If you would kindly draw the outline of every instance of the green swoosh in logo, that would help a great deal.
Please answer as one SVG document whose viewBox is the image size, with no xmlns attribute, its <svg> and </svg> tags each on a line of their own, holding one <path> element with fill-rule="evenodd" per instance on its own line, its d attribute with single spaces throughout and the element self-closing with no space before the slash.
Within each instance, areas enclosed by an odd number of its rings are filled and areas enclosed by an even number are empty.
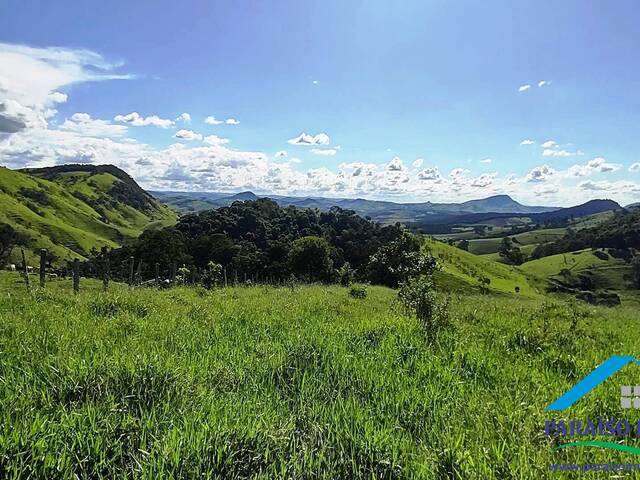
<svg viewBox="0 0 640 480">
<path fill-rule="evenodd" d="M 630 446 L 622 444 L 607 442 L 590 441 L 588 442 L 579 442 L 564 444 L 559 446 L 552 449 L 553 452 L 563 449 L 567 448 L 585 446 L 598 447 L 608 449 L 616 450 L 637 455 L 640 455 L 640 448 Z"/>
</svg>

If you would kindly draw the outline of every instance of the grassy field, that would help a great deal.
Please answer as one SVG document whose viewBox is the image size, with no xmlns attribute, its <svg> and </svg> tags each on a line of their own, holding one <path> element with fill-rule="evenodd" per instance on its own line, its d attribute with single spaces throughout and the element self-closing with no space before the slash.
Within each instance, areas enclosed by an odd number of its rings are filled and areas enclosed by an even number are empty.
<svg viewBox="0 0 640 480">
<path fill-rule="evenodd" d="M 540 292 L 527 276 L 516 267 L 502 264 L 468 252 L 441 242 L 428 239 L 425 246 L 437 259 L 443 270 L 437 274 L 437 280 L 443 289 L 459 292 L 479 291 L 479 279 L 486 276 L 490 281 L 489 288 L 493 293 L 513 294 L 517 286 L 520 291 L 519 295 L 531 298 L 540 298 Z"/>
<path fill-rule="evenodd" d="M 402 313 L 393 290 L 370 287 L 367 299 L 353 300 L 345 287 L 329 286 L 230 288 L 210 291 L 194 288 L 128 290 L 115 284 L 108 294 L 100 293 L 97 282 L 84 282 L 80 295 L 71 295 L 68 281 L 51 282 L 47 290 L 28 293 L 16 275 L 3 273 L 0 278 L 0 478 L 396 478 L 529 479 L 548 478 L 548 462 L 629 461 L 629 454 L 576 449 L 551 453 L 555 441 L 544 438 L 545 406 L 610 354 L 629 354 L 639 350 L 637 311 L 631 308 L 602 309 L 514 296 L 452 295 L 449 304 L 449 326 L 430 344 L 417 320 Z M 619 410 L 618 383 L 614 381 L 571 409 L 571 418 L 627 415 Z M 624 372 L 620 381 L 639 383 Z"/>
</svg>

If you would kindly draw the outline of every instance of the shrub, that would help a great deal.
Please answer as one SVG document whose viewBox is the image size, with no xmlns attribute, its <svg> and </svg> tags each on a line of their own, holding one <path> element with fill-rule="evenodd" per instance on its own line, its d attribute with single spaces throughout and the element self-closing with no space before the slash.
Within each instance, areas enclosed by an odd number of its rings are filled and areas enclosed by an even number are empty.
<svg viewBox="0 0 640 480">
<path fill-rule="evenodd" d="M 341 285 L 346 287 L 350 286 L 353 281 L 354 277 L 354 273 L 350 266 L 349 262 L 345 262 L 342 266 L 337 272 L 339 281 Z"/>
<path fill-rule="evenodd" d="M 413 277 L 402 283 L 399 291 L 398 296 L 407 314 L 414 315 L 419 321 L 428 342 L 431 342 L 435 340 L 439 332 L 449 324 L 448 317 L 448 302 L 438 303 L 436 298 L 434 285 L 431 277 L 426 275 L 421 275 L 417 277 Z"/>
<path fill-rule="evenodd" d="M 350 288 L 349 294 L 352 298 L 359 299 L 363 299 L 367 297 L 367 289 L 366 285 L 357 285 Z"/>
</svg>

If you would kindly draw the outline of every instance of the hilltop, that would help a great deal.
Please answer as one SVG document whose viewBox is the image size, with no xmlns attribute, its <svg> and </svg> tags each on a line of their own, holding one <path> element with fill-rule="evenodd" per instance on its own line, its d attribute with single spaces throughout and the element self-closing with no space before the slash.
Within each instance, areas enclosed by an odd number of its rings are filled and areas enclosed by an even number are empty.
<svg viewBox="0 0 640 480">
<path fill-rule="evenodd" d="M 146 192 L 126 173 L 114 166 L 66 165 L 62 166 L 16 171 L 0 167 L 0 223 L 7 224 L 27 240 L 26 250 L 29 255 L 41 248 L 47 248 L 53 256 L 62 259 L 86 257 L 92 249 L 103 246 L 116 247 L 131 239 L 136 238 L 143 230 L 175 223 L 177 215 Z"/>
</svg>

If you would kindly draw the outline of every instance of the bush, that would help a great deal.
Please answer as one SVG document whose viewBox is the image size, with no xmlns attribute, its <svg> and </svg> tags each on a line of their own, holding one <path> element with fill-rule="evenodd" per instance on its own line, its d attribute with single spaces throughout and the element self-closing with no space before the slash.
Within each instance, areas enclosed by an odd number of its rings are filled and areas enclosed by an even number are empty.
<svg viewBox="0 0 640 480">
<path fill-rule="evenodd" d="M 354 273 L 350 266 L 348 262 L 345 262 L 342 266 L 337 272 L 338 278 L 341 285 L 346 287 L 350 286 L 353 281 L 354 277 Z"/>
<path fill-rule="evenodd" d="M 434 285 L 431 277 L 426 275 L 419 275 L 421 276 L 411 278 L 401 284 L 398 296 L 407 314 L 414 315 L 419 321 L 428 342 L 434 341 L 441 330 L 449 324 L 448 317 L 448 302 L 438 303 L 436 298 Z"/>
<path fill-rule="evenodd" d="M 358 285 L 354 286 L 350 289 L 349 294 L 352 298 L 359 299 L 363 299 L 367 297 L 367 289 L 366 285 Z"/>
</svg>

